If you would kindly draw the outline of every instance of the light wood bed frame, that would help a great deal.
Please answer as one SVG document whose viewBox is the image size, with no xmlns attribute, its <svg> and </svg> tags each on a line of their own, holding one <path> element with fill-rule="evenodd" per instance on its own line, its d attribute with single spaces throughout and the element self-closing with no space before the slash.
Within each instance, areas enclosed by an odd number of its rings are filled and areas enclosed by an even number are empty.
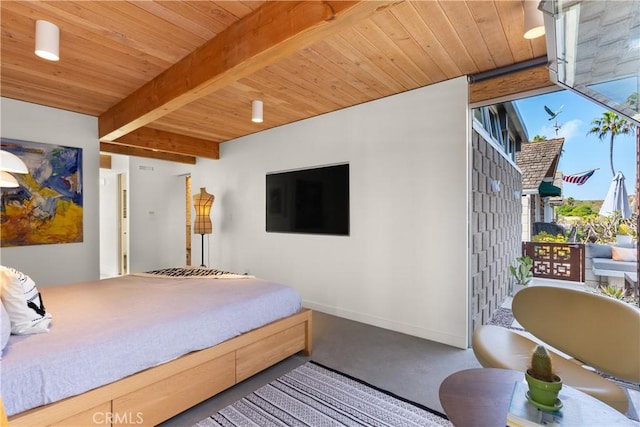
<svg viewBox="0 0 640 427">
<path fill-rule="evenodd" d="M 115 382 L 63 400 L 29 410 L 9 417 L 9 425 L 14 426 L 84 426 L 155 425 L 205 400 L 300 351 L 307 356 L 312 352 L 312 310 L 304 309 L 299 313 L 274 322 L 209 348 L 188 354 L 174 360 L 127 377 Z"/>
</svg>

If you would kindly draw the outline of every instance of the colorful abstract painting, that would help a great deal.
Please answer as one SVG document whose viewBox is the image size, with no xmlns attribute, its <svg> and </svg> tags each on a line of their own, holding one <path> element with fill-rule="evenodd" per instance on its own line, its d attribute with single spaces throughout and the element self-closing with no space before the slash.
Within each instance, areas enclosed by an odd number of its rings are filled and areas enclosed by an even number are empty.
<svg viewBox="0 0 640 427">
<path fill-rule="evenodd" d="M 27 166 L 28 174 L 12 174 L 19 183 L 19 188 L 2 188 L 0 227 L 1 246 L 6 247 L 83 242 L 82 148 L 78 148 L 1 138 L 0 142 L 1 148 L 18 156 Z"/>
</svg>

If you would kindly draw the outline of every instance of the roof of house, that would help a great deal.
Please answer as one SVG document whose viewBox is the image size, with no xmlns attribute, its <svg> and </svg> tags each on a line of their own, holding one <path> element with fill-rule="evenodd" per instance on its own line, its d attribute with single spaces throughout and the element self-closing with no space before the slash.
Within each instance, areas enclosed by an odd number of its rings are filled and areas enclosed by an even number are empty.
<svg viewBox="0 0 640 427">
<path fill-rule="evenodd" d="M 564 141 L 564 138 L 559 138 L 548 140 L 522 143 L 520 151 L 516 153 L 516 162 L 522 172 L 522 190 L 537 190 L 544 178 L 555 178 L 557 168 L 559 159 Z"/>
</svg>

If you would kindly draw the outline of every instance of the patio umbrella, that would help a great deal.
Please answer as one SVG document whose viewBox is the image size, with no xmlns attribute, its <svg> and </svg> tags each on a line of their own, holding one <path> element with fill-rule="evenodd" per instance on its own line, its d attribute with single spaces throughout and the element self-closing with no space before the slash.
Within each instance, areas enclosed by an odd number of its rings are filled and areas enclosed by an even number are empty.
<svg viewBox="0 0 640 427">
<path fill-rule="evenodd" d="M 631 212 L 629 204 L 627 192 L 624 184 L 625 178 L 621 172 L 618 172 L 613 179 L 607 194 L 600 209 L 599 214 L 605 216 L 611 216 L 615 210 L 621 213 L 622 218 L 627 218 L 631 216 Z"/>
</svg>

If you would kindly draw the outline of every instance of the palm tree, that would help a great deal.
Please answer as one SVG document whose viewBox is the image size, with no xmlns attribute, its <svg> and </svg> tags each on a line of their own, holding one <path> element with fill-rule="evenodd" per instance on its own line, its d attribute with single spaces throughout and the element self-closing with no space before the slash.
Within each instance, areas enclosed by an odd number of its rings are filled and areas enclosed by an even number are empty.
<svg viewBox="0 0 640 427">
<path fill-rule="evenodd" d="M 622 135 L 631 134 L 635 127 L 635 125 L 620 117 L 615 113 L 608 111 L 609 112 L 604 112 L 601 118 L 594 119 L 591 123 L 592 127 L 587 134 L 596 134 L 601 141 L 608 135 L 610 135 L 610 165 L 612 173 L 612 176 L 615 176 L 615 171 L 613 161 L 613 154 L 614 138 L 618 135 Z"/>
</svg>

